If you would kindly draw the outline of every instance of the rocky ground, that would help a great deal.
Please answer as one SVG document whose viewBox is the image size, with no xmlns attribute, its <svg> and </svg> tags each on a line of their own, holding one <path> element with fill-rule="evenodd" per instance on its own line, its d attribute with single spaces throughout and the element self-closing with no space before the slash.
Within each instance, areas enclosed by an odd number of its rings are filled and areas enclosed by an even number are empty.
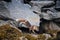
<svg viewBox="0 0 60 40">
<path fill-rule="evenodd" d="M 53 27 L 52 26 L 49 26 L 50 29 L 48 29 L 48 27 L 47 27 L 47 30 L 46 33 L 43 33 L 43 34 L 35 34 L 35 33 L 24 33 L 21 31 L 21 29 L 19 29 L 13 25 L 10 24 L 9 22 L 4 21 L 1 19 L 2 17 L 0 17 L 1 20 L 0 20 L 0 40 L 60 40 L 60 29 L 59 28 L 60 28 L 60 27 L 56 26 L 56 24 L 53 23 L 49 25 L 53 25 Z M 29 9 L 30 8 L 29 5 L 26 4 L 26 5 L 23 4 L 21 2 L 20 3 L 18 3 L 19 1 L 15 2 L 15 0 L 13 0 L 13 3 L 6 8 L 9 8 L 10 12 L 12 16 L 12 19 L 13 17 L 20 18 L 20 15 L 23 15 L 22 18 L 25 18 L 25 16 L 26 16 L 26 19 L 30 20 L 31 19 L 31 16 L 32 16 L 32 20 L 34 20 L 32 21 L 32 24 L 33 24 L 33 21 L 34 21 L 35 24 L 35 21 L 37 22 L 38 21 L 37 25 L 39 23 L 39 19 L 41 19 L 38 17 L 38 15 L 36 15 Z M 4 5 L 0 5 L 0 15 L 6 16 L 9 17 L 10 16 L 10 14 L 6 14 L 9 13 L 8 9 L 5 8 Z M 37 17 L 38 17 L 38 20 L 36 21 Z M 39 10 L 38 11 L 40 11 L 40 8 L 38 8 Z M 60 16 L 59 13 L 58 16 Z M 56 29 L 56 30 L 53 30 L 53 29 Z M 1 2 L 0 4 L 2 4 Z M 28 12 L 26 10 L 28 10 Z M 24 13 L 26 13 L 26 15 Z M 51 31 L 50 29 L 52 29 Z M 59 29 L 59 31 L 57 31 Z M 17 12 L 17 15 L 16 15 Z M 33 14 L 33 15 L 30 15 Z M 35 8 L 34 9 L 35 10 Z M 21 13 L 19 14 L 19 13 Z M 28 13 L 30 13 L 28 14 Z M 33 17 L 33 16 L 35 16 Z M 36 17 L 34 18 L 34 17 Z M 59 25 L 60 26 L 60 24 Z M 14 5 L 13 4 L 14 4 Z M 21 5 L 20 4 L 21 4 Z M 10 7 L 10 8 L 9 7 Z M 27 8 L 27 9 L 26 9 Z M 37 9 L 36 10 L 37 10 Z M 8 11 L 8 12 L 7 11 Z M 39 12 L 38 12 L 39 13 Z M 60 12 L 59 12 L 60 13 Z M 23 14 L 24 14 L 24 15 Z M 13 16 L 14 15 L 14 16 Z M 18 16 L 19 15 L 19 16 Z M 24 15 L 25 15 L 25 16 Z M 28 16 L 27 15 L 28 15 Z M 4 18 L 3 18 L 4 19 Z M 35 21 L 34 21 L 35 20 Z M 31 22 L 31 21 L 30 21 Z M 48 23 L 47 23 L 48 24 Z M 45 26 L 44 26 L 45 27 Z M 57 27 L 58 27 L 58 28 Z"/>
<path fill-rule="evenodd" d="M 28 33 L 24 33 L 19 29 L 7 23 L 6 23 L 2 25 L 0 25 L 0 40 L 59 40 L 60 38 L 60 32 L 57 33 L 57 31 L 51 31 L 49 30 L 50 34 L 44 33 L 42 34 L 36 34 L 30 33 L 32 34 Z M 49 35 L 52 34 L 56 34 L 52 36 L 53 35 Z"/>
</svg>

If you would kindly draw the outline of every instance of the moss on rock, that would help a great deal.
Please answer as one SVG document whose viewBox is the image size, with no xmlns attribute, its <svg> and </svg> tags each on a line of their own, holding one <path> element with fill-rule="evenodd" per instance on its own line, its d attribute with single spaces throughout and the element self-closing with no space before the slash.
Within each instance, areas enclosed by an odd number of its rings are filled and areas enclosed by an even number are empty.
<svg viewBox="0 0 60 40">
<path fill-rule="evenodd" d="M 20 39 L 18 38 L 22 36 L 21 32 L 17 29 L 13 27 L 12 27 L 8 24 L 0 26 L 0 40 L 18 40 Z"/>
<path fill-rule="evenodd" d="M 26 38 L 29 40 L 37 40 L 37 38 L 29 34 L 25 35 L 25 39 Z"/>
<path fill-rule="evenodd" d="M 46 38 L 43 34 L 39 34 L 38 36 L 38 40 L 45 40 Z"/>
</svg>

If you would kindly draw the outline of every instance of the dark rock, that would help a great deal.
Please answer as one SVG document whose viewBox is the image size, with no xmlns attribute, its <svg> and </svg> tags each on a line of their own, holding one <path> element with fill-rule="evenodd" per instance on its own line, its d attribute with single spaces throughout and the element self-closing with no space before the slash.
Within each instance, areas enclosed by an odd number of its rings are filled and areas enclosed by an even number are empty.
<svg viewBox="0 0 60 40">
<path fill-rule="evenodd" d="M 28 3 L 28 5 L 31 0 L 24 0 L 25 5 L 27 3 Z"/>
<path fill-rule="evenodd" d="M 60 40 L 60 31 L 58 32 L 57 33 L 57 40 Z"/>
<path fill-rule="evenodd" d="M 13 0 L 2 0 L 6 2 L 11 2 Z"/>
</svg>

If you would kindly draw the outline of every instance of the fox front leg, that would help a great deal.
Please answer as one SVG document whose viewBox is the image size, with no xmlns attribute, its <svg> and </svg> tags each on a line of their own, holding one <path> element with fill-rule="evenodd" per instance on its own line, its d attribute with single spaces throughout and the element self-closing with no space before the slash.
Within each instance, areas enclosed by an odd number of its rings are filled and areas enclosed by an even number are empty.
<svg viewBox="0 0 60 40">
<path fill-rule="evenodd" d="M 32 31 L 35 35 L 35 31 L 33 30 Z"/>
</svg>

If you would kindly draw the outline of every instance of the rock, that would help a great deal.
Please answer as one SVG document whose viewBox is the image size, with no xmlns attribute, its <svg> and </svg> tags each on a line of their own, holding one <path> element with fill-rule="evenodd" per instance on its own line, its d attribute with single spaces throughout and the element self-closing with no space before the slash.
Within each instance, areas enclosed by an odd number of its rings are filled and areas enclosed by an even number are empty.
<svg viewBox="0 0 60 40">
<path fill-rule="evenodd" d="M 32 34 L 30 35 L 36 38 L 39 36 L 35 34 Z"/>
<path fill-rule="evenodd" d="M 51 36 L 50 34 L 42 33 L 44 34 L 39 34 L 38 36 L 38 40 L 46 40 L 52 37 Z"/>
<path fill-rule="evenodd" d="M 8 24 L 7 23 L 13 26 L 18 27 L 19 25 L 19 23 L 14 20 L 10 20 L 4 21 L 5 20 L 0 20 L 0 26 L 4 24 Z"/>
<path fill-rule="evenodd" d="M 0 40 L 20 40 L 19 37 L 21 37 L 22 33 L 21 35 L 21 30 L 20 30 L 17 28 L 9 24 L 2 24 L 4 25 L 0 25 Z"/>
<path fill-rule="evenodd" d="M 49 6 L 50 5 L 55 2 L 51 1 L 31 1 L 31 3 L 30 3 L 33 8 L 35 7 L 33 6 L 36 6 L 34 12 L 36 10 L 38 13 L 41 11 L 41 8 L 47 5 Z M 38 10 L 39 11 L 37 11 L 37 10 Z"/>
<path fill-rule="evenodd" d="M 59 40 L 60 40 L 60 31 L 58 32 L 57 33 L 56 39 Z"/>
<path fill-rule="evenodd" d="M 55 5 L 54 1 L 31 1 L 31 3 L 30 3 L 32 7 L 31 9 L 37 13 L 39 15 L 42 13 L 40 12 L 44 10 L 44 9 L 48 9 L 52 12 L 50 12 L 47 10 L 47 14 L 50 13 L 52 15 L 50 16 L 54 16 L 51 18 L 60 18 L 60 12 L 59 11 L 60 7 L 59 3 L 60 5 L 59 1 L 60 2 L 59 0 L 57 0 L 56 5 Z M 55 8 L 54 9 L 54 7 L 55 7 Z"/>
<path fill-rule="evenodd" d="M 29 40 L 36 40 L 38 39 L 30 34 L 26 34 L 25 37 L 26 38 Z"/>
<path fill-rule="evenodd" d="M 51 21 L 52 22 L 45 22 L 43 25 L 43 27 L 45 31 L 45 33 L 49 33 L 54 37 L 56 37 L 57 32 L 60 31 L 60 26 L 57 25 L 57 23 L 55 23 Z"/>
<path fill-rule="evenodd" d="M 48 40 L 46 39 L 51 38 L 51 35 L 49 34 L 42 34 L 46 37 L 45 40 Z"/>
<path fill-rule="evenodd" d="M 5 6 L 4 2 L 0 2 L 0 15 L 3 15 L 5 17 L 10 17 L 10 12 L 9 11 Z"/>
<path fill-rule="evenodd" d="M 21 39 L 19 40 L 28 40 L 28 39 L 24 37 L 26 36 L 23 36 L 19 38 Z"/>
<path fill-rule="evenodd" d="M 60 29 L 60 27 L 55 23 L 51 21 L 51 22 L 45 24 L 45 29 L 48 30 L 55 30 L 59 31 Z"/>
<path fill-rule="evenodd" d="M 18 22 L 14 20 L 9 20 L 6 22 L 16 27 L 19 27 L 19 22 Z"/>
</svg>

